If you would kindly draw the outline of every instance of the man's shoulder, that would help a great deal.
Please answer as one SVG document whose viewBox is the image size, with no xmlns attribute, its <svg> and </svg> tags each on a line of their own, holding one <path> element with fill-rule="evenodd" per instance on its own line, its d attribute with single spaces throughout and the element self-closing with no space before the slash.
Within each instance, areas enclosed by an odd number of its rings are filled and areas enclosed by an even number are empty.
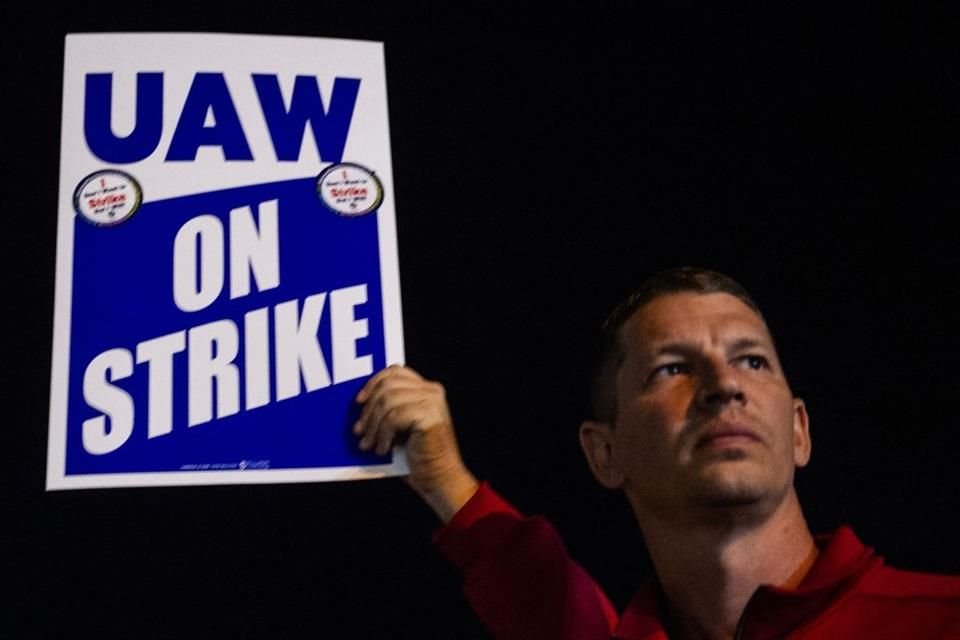
<svg viewBox="0 0 960 640">
<path fill-rule="evenodd" d="M 960 576 L 906 570 L 884 565 L 874 572 L 862 587 L 863 595 L 876 598 L 932 600 L 954 600 L 960 606 Z"/>
<path fill-rule="evenodd" d="M 848 525 L 843 525 L 832 533 L 818 537 L 821 548 L 820 557 L 808 576 L 808 582 L 818 586 L 856 583 L 859 595 L 880 598 L 907 599 L 960 599 L 960 576 L 903 569 L 887 564 L 884 558 L 876 554 L 873 548 L 864 545 Z"/>
</svg>

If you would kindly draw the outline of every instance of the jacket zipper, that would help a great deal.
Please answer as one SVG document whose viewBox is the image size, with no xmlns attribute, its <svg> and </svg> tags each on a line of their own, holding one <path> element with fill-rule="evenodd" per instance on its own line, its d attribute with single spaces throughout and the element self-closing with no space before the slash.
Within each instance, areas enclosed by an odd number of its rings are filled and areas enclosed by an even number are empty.
<svg viewBox="0 0 960 640">
<path fill-rule="evenodd" d="M 755 599 L 756 593 L 755 591 L 746 604 L 737 624 L 733 638 L 733 640 L 743 640 L 743 634 L 746 624 L 747 613 Z"/>
</svg>

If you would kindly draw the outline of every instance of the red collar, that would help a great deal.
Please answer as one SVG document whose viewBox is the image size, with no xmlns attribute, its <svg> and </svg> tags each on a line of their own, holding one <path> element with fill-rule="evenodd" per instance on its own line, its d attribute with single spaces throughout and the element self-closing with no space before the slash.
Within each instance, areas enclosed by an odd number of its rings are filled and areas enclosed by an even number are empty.
<svg viewBox="0 0 960 640">
<path fill-rule="evenodd" d="M 814 564 L 799 586 L 793 591 L 765 585 L 759 587 L 749 601 L 744 613 L 744 637 L 781 637 L 789 631 L 801 628 L 815 621 L 828 610 L 839 605 L 872 570 L 881 565 L 882 560 L 871 548 L 864 546 L 849 527 L 843 526 L 831 534 L 817 537 L 816 541 L 821 550 Z M 663 596 L 655 581 L 650 581 L 636 594 L 622 615 L 613 637 L 624 640 L 665 640 L 667 636 L 663 623 Z"/>
</svg>

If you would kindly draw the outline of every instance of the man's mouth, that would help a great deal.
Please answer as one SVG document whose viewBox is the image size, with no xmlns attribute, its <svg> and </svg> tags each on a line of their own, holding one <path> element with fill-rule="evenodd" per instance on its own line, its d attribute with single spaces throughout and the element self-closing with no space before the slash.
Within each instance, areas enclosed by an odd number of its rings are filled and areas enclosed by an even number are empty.
<svg viewBox="0 0 960 640">
<path fill-rule="evenodd" d="M 729 423 L 722 423 L 713 425 L 705 429 L 696 442 L 695 449 L 710 447 L 720 448 L 727 447 L 741 446 L 763 441 L 755 431 L 745 426 Z"/>
</svg>

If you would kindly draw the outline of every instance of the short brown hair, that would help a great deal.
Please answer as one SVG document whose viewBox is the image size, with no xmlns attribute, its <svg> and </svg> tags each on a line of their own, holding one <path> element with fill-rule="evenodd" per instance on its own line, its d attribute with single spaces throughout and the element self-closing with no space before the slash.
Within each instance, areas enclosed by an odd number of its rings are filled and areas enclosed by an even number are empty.
<svg viewBox="0 0 960 640">
<path fill-rule="evenodd" d="M 707 269 L 687 266 L 662 271 L 647 279 L 616 306 L 608 316 L 601 327 L 596 363 L 591 378 L 591 401 L 594 420 L 613 424 L 616 414 L 615 377 L 625 356 L 620 339 L 620 329 L 641 307 L 662 296 L 675 293 L 688 292 L 705 294 L 714 293 L 727 293 L 741 300 L 762 318 L 759 307 L 744 287 L 727 275 Z"/>
</svg>

